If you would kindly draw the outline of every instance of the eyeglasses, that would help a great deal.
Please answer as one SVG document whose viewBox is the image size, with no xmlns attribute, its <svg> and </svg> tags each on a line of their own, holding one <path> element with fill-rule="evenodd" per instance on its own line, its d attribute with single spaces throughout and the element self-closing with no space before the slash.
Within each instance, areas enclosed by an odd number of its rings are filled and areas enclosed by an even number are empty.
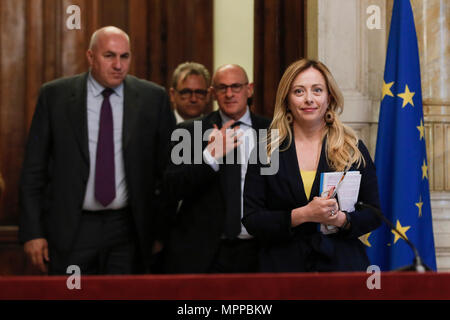
<svg viewBox="0 0 450 320">
<path fill-rule="evenodd" d="M 234 83 L 230 85 L 220 84 L 221 85 L 214 86 L 215 90 L 222 94 L 224 94 L 227 92 L 228 88 L 231 88 L 231 91 L 234 93 L 238 93 L 242 90 L 243 86 L 248 84 L 248 82 L 244 83 Z"/>
<path fill-rule="evenodd" d="M 199 98 L 204 99 L 209 91 L 203 89 L 199 89 L 193 90 L 186 88 L 181 90 L 176 90 L 180 95 L 183 98 L 191 98 L 194 93 L 197 98 Z"/>
</svg>

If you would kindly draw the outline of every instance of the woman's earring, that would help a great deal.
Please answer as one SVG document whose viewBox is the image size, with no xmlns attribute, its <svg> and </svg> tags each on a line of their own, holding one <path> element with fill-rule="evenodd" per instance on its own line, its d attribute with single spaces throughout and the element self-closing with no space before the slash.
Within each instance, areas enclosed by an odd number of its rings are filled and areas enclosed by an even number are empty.
<svg viewBox="0 0 450 320">
<path fill-rule="evenodd" d="M 286 119 L 289 125 L 292 125 L 293 121 L 293 117 L 289 109 L 286 114 Z"/>
<path fill-rule="evenodd" d="M 327 125 L 331 126 L 334 122 L 335 118 L 334 112 L 332 110 L 328 109 L 326 112 L 324 118 L 325 116 L 325 121 Z"/>
</svg>

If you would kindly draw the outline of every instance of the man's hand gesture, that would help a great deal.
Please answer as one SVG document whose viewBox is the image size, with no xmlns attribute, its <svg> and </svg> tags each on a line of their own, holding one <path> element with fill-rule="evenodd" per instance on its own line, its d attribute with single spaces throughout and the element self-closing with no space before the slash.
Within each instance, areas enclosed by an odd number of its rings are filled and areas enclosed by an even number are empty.
<svg viewBox="0 0 450 320">
<path fill-rule="evenodd" d="M 222 158 L 231 151 L 239 146 L 243 142 L 239 139 L 243 134 L 243 132 L 238 132 L 239 126 L 233 128 L 229 128 L 236 122 L 234 120 L 230 120 L 223 125 L 220 130 L 215 123 L 214 128 L 210 135 L 209 134 L 207 149 L 211 155 L 217 160 Z"/>
</svg>

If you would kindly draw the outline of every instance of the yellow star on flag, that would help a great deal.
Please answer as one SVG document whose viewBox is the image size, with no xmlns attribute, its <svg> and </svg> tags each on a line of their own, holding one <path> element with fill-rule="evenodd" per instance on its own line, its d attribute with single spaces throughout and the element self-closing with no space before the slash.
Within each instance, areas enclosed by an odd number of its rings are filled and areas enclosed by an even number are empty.
<svg viewBox="0 0 450 320">
<path fill-rule="evenodd" d="M 423 120 L 421 118 L 420 125 L 421 126 L 417 126 L 415 127 L 419 130 L 420 134 L 420 139 L 421 141 L 424 137 L 424 129 L 425 129 L 423 124 Z"/>
<path fill-rule="evenodd" d="M 402 109 L 403 108 L 409 103 L 414 107 L 413 101 L 412 99 L 415 94 L 415 92 L 410 92 L 407 84 L 405 87 L 405 92 L 399 94 L 397 95 L 403 99 Z"/>
<path fill-rule="evenodd" d="M 421 217 L 422 215 L 422 209 L 423 203 L 420 195 L 420 199 L 418 203 L 416 203 L 414 204 L 418 207 L 419 211 L 419 215 L 417 216 Z"/>
<path fill-rule="evenodd" d="M 390 88 L 391 88 L 394 83 L 394 81 L 386 84 L 384 80 L 383 79 L 382 96 L 382 100 L 384 99 L 385 95 L 388 95 L 394 97 L 393 93 L 392 93 Z"/>
<path fill-rule="evenodd" d="M 422 170 L 422 179 L 427 178 L 428 180 L 428 166 L 426 165 L 425 158 L 423 161 L 423 164 L 421 168 Z"/>
<path fill-rule="evenodd" d="M 369 247 L 371 247 L 371 245 L 369 241 L 368 240 L 369 236 L 370 238 L 371 233 L 372 232 L 365 234 L 359 237 L 359 240 L 364 244 Z"/>
<path fill-rule="evenodd" d="M 407 239 L 406 233 L 410 228 L 410 226 L 408 226 L 402 227 L 399 220 L 397 220 L 396 227 L 397 229 L 401 234 L 403 236 Z M 401 237 L 396 231 L 392 230 L 390 231 L 395 235 L 394 244 L 398 241 Z"/>
</svg>

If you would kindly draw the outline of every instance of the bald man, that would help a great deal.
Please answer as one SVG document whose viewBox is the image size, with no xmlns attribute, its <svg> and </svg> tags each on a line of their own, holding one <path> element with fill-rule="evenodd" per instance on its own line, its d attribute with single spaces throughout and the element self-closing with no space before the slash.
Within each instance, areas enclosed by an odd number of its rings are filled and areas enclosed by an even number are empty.
<svg viewBox="0 0 450 320">
<path fill-rule="evenodd" d="M 164 250 L 164 270 L 168 273 L 241 273 L 256 272 L 258 268 L 258 244 L 246 230 L 241 223 L 243 209 L 242 193 L 247 164 L 251 150 L 258 144 L 258 131 L 269 126 L 270 120 L 251 113 L 247 102 L 253 93 L 253 84 L 249 82 L 245 69 L 238 65 L 224 65 L 216 70 L 213 76 L 211 91 L 218 103 L 219 109 L 195 121 L 187 121 L 178 125 L 178 128 L 188 131 L 191 137 L 191 158 L 188 162 L 180 163 L 171 159 L 165 175 L 165 184 L 174 204 L 181 200 L 181 205 L 172 216 L 170 235 Z M 240 162 L 226 156 L 232 152 L 239 155 Z M 203 141 L 202 137 L 207 130 L 212 130 L 207 141 Z M 201 154 L 195 155 L 197 144 L 202 145 Z M 204 159 L 202 163 L 195 162 L 195 158 Z M 197 128 L 201 128 L 202 135 L 196 134 Z M 195 143 L 192 139 L 199 139 Z"/>
<path fill-rule="evenodd" d="M 167 162 L 170 134 L 175 125 L 175 119 L 171 110 L 168 96 L 163 88 L 153 83 L 128 75 L 131 59 L 129 37 L 125 32 L 115 27 L 104 27 L 93 33 L 86 55 L 90 66 L 88 72 L 71 77 L 54 80 L 42 86 L 32 122 L 24 160 L 20 185 L 20 199 L 21 219 L 19 236 L 24 245 L 25 252 L 33 265 L 43 273 L 56 274 L 66 274 L 68 265 L 78 266 L 82 274 L 123 274 L 151 272 L 154 248 L 162 237 L 159 218 L 161 174 Z"/>
</svg>

